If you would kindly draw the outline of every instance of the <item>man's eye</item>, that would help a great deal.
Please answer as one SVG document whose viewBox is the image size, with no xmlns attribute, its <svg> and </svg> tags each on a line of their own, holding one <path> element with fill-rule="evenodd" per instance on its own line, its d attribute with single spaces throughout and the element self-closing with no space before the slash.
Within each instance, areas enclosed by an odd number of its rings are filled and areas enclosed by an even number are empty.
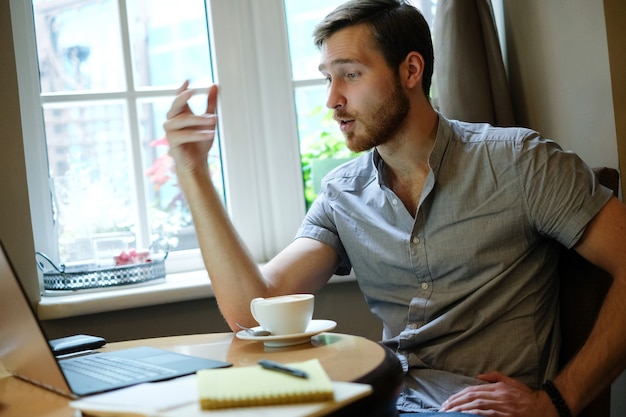
<svg viewBox="0 0 626 417">
<path fill-rule="evenodd" d="M 346 74 L 346 78 L 350 79 L 354 79 L 357 78 L 358 74 L 353 72 L 354 73 L 348 73 Z"/>
</svg>

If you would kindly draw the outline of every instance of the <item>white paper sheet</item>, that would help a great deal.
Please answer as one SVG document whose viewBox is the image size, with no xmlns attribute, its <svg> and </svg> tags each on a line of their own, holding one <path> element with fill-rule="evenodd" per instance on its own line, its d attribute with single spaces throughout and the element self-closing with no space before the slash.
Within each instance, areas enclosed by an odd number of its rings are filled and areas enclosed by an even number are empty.
<svg viewBox="0 0 626 417">
<path fill-rule="evenodd" d="M 113 415 L 122 415 L 159 416 L 162 412 L 198 402 L 198 396 L 195 374 L 188 376 L 160 382 L 142 384 L 110 392 L 87 397 L 70 403 L 71 407 L 99 416 Z"/>
<path fill-rule="evenodd" d="M 78 409 L 89 415 L 104 417 L 130 417 L 134 416 L 149 417 L 242 417 L 251 416 L 260 417 L 264 416 L 273 417 L 307 417 L 322 416 L 347 404 L 370 394 L 372 390 L 370 385 L 345 382 L 332 382 L 335 393 L 335 400 L 330 402 L 258 407 L 247 407 L 208 411 L 200 409 L 195 374 L 167 381 L 142 384 L 127 388 L 83 398 L 70 403 L 71 407 Z"/>
</svg>

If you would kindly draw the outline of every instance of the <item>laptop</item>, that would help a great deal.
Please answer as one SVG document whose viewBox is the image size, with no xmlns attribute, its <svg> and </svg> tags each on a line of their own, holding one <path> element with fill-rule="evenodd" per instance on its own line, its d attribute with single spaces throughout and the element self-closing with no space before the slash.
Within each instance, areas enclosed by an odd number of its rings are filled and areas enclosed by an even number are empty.
<svg viewBox="0 0 626 417">
<path fill-rule="evenodd" d="M 228 367 L 231 363 L 186 355 L 149 347 L 141 347 L 125 349 L 113 352 L 88 351 L 56 357 L 31 306 L 10 262 L 7 257 L 4 247 L 0 241 L 0 359 L 5 368 L 15 376 L 71 398 L 76 398 L 138 384 L 145 382 L 152 382 L 192 374 L 201 369 Z"/>
</svg>

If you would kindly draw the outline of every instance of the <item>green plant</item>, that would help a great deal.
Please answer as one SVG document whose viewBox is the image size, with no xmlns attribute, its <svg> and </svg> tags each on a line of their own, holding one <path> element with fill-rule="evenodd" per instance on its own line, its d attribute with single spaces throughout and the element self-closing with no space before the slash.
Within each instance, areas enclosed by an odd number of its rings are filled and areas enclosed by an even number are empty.
<svg viewBox="0 0 626 417">
<path fill-rule="evenodd" d="M 315 132 L 304 136 L 300 139 L 301 160 L 305 193 L 305 200 L 308 209 L 316 197 L 311 176 L 311 169 L 312 161 L 316 159 L 337 158 L 350 158 L 358 155 L 347 148 L 342 134 L 338 131 L 336 123 L 332 117 L 332 110 L 328 110 L 321 106 L 317 106 L 311 112 L 309 116 L 312 119 L 318 121 L 321 130 Z"/>
</svg>

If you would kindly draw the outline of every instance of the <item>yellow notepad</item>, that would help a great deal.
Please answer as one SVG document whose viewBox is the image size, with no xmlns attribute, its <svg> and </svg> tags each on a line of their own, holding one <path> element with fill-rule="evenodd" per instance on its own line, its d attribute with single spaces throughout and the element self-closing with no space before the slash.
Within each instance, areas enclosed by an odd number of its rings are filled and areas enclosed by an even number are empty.
<svg viewBox="0 0 626 417">
<path fill-rule="evenodd" d="M 307 402 L 328 401 L 334 398 L 332 382 L 317 359 L 313 359 L 304 362 L 292 363 L 286 365 L 306 372 L 309 377 L 305 379 L 296 377 L 283 373 L 264 369 L 260 365 L 241 367 L 201 370 L 197 372 L 198 393 L 202 409 L 215 409 L 233 407 L 284 404 Z"/>
</svg>

